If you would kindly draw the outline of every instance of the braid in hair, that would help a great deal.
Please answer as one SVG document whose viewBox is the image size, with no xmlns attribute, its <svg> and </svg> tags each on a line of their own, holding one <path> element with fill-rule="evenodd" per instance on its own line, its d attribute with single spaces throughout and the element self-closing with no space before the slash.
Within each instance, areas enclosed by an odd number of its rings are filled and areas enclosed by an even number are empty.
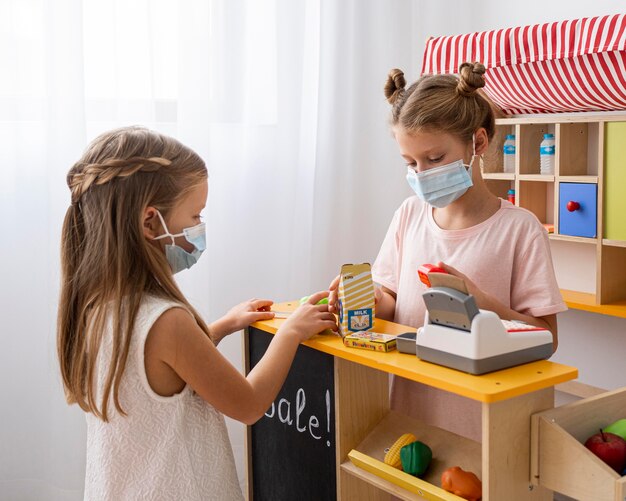
<svg viewBox="0 0 626 501">
<path fill-rule="evenodd" d="M 166 158 L 156 157 L 145 158 L 136 156 L 126 159 L 109 159 L 102 163 L 95 163 L 84 165 L 82 168 L 77 166 L 68 173 L 67 182 L 71 192 L 72 205 L 78 204 L 84 193 L 87 192 L 92 185 L 102 185 L 107 183 L 116 178 L 126 178 L 134 174 L 139 171 L 146 172 L 154 172 L 165 166 L 169 166 L 172 162 Z"/>
</svg>

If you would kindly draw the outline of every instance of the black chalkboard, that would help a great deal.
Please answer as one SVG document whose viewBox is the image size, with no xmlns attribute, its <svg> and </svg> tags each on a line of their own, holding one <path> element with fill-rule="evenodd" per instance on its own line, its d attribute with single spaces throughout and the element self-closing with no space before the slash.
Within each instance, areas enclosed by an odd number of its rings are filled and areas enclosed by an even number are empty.
<svg viewBox="0 0 626 501">
<path fill-rule="evenodd" d="M 304 346 L 300 346 L 288 376 L 274 403 L 262 418 L 251 427 L 250 442 L 252 489 L 253 501 L 324 501 L 336 499 L 335 423 L 334 414 L 334 357 Z M 252 326 L 248 333 L 248 357 L 250 369 L 262 358 L 273 336 Z"/>
</svg>

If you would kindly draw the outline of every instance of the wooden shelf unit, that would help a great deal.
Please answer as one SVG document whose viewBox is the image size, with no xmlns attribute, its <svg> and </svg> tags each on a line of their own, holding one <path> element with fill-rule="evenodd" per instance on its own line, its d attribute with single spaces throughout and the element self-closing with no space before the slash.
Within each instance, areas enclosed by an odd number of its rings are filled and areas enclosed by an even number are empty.
<svg viewBox="0 0 626 501">
<path fill-rule="evenodd" d="M 543 224 L 554 224 L 554 233 L 548 236 L 553 244 L 595 246 L 595 261 L 578 264 L 591 267 L 596 273 L 592 291 L 565 291 L 564 298 L 569 307 L 614 316 L 626 317 L 626 230 L 621 230 L 617 221 L 624 212 L 617 185 L 622 193 L 626 190 L 626 163 L 626 111 L 621 112 L 528 115 L 496 119 L 496 133 L 489 150 L 484 159 L 484 178 L 489 190 L 504 199 L 509 188 L 515 190 L 516 204 L 533 212 Z M 574 185 L 564 184 L 596 185 L 597 215 L 594 237 L 559 233 L 560 191 Z M 545 132 L 555 135 L 555 175 L 540 175 L 539 145 Z M 515 173 L 503 173 L 502 149 L 506 134 L 516 134 Z M 572 300 L 572 294 L 583 294 Z"/>
</svg>

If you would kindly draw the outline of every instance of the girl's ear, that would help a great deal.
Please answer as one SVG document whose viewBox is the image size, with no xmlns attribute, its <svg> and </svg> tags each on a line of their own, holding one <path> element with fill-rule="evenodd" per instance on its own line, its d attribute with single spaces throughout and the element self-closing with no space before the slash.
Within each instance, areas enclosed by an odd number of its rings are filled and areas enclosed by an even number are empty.
<svg viewBox="0 0 626 501">
<path fill-rule="evenodd" d="M 486 154 L 489 143 L 487 132 L 485 128 L 481 127 L 482 128 L 477 129 L 475 133 L 475 149 L 476 155 L 481 155 Z"/>
<path fill-rule="evenodd" d="M 160 235 L 159 234 L 161 229 L 161 224 L 157 214 L 157 210 L 153 207 L 147 207 L 144 212 L 142 220 L 142 225 L 144 235 L 149 241 Z"/>
</svg>

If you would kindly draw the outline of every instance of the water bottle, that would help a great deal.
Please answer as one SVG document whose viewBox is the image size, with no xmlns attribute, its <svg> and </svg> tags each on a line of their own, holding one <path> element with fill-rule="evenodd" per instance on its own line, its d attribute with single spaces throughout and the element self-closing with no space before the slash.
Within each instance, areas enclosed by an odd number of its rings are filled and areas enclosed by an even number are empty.
<svg viewBox="0 0 626 501">
<path fill-rule="evenodd" d="M 515 190 L 513 189 L 509 189 L 507 193 L 507 200 L 513 204 L 515 204 Z"/>
<path fill-rule="evenodd" d="M 515 155 L 516 151 L 515 142 L 515 134 L 507 134 L 506 137 L 503 148 L 503 169 L 504 173 L 515 173 Z"/>
<path fill-rule="evenodd" d="M 544 134 L 544 137 L 540 145 L 540 173 L 543 175 L 554 175 L 555 157 L 555 143 L 553 134 Z"/>
</svg>

